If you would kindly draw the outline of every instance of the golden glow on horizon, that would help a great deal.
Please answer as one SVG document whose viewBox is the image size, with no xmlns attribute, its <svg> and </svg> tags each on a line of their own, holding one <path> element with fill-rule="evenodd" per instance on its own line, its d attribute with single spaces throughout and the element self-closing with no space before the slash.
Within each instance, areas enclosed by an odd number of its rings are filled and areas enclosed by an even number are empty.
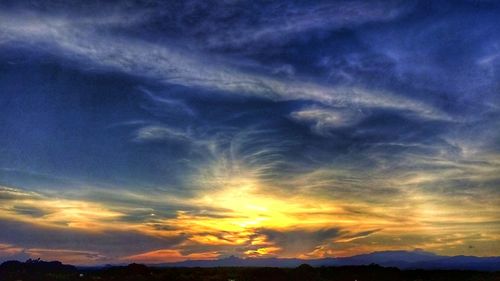
<svg viewBox="0 0 500 281">
<path fill-rule="evenodd" d="M 272 182 L 260 180 L 251 169 L 245 169 L 240 164 L 235 172 L 228 172 L 216 165 L 208 172 L 193 181 L 197 186 L 202 186 L 194 196 L 182 198 L 167 194 L 162 196 L 148 196 L 144 194 L 122 193 L 133 202 L 149 201 L 158 204 L 185 206 L 175 211 L 175 217 L 162 216 L 161 212 L 142 205 L 123 205 L 119 203 L 110 204 L 96 200 L 73 200 L 46 196 L 36 193 L 3 187 L 0 191 L 11 197 L 0 208 L 0 218 L 55 228 L 67 228 L 82 232 L 103 233 L 117 231 L 133 231 L 143 235 L 164 238 L 187 237 L 173 248 L 157 249 L 122 257 L 121 260 L 144 262 L 169 262 L 190 259 L 211 259 L 219 257 L 223 253 L 232 253 L 250 257 L 278 256 L 283 257 L 317 258 L 332 256 L 345 256 L 381 250 L 394 250 L 420 248 L 445 254 L 458 253 L 469 244 L 488 245 L 500 240 L 500 232 L 496 226 L 482 227 L 478 236 L 478 225 L 488 225 L 498 217 L 499 207 L 482 208 L 481 202 L 461 201 L 456 198 L 440 196 L 416 187 L 438 179 L 434 173 L 425 174 L 403 175 L 398 182 L 394 176 L 381 184 L 389 184 L 398 192 L 380 202 L 359 192 L 360 198 L 339 196 L 323 196 L 323 192 L 334 192 L 339 184 L 322 179 L 333 176 L 341 178 L 343 172 L 322 170 L 291 179 L 286 183 L 297 187 L 298 193 L 285 196 L 279 192 L 270 192 L 278 188 Z M 339 229 L 329 237 L 319 239 L 308 247 L 300 248 L 301 252 L 291 251 L 279 240 L 274 240 L 265 234 L 267 230 L 288 235 L 313 235 L 327 229 Z M 67 260 L 75 261 L 85 259 L 86 255 L 100 258 L 97 253 L 88 254 L 64 248 L 57 257 L 68 255 Z M 145 214 L 143 219 L 127 221 L 127 216 L 139 210 Z M 30 251 L 45 256 L 57 256 L 49 249 Z M 18 251 L 18 247 L 10 246 L 2 250 L 6 254 Z M 498 247 L 491 247 L 492 254 L 498 251 Z M 376 180 L 373 184 L 380 185 Z M 490 253 L 484 250 L 480 253 Z"/>
</svg>

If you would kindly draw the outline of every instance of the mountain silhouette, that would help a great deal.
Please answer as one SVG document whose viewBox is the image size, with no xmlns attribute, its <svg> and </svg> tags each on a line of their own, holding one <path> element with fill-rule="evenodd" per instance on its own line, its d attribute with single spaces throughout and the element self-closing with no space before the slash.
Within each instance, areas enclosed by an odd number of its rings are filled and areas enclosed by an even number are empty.
<svg viewBox="0 0 500 281">
<path fill-rule="evenodd" d="M 215 260 L 189 260 L 172 263 L 153 264 L 156 266 L 177 267 L 296 267 L 302 264 L 308 264 L 315 267 L 322 266 L 336 266 L 365 265 L 376 264 L 387 267 L 396 267 L 400 269 L 450 269 L 467 270 L 496 271 L 500 270 L 500 257 L 451 256 L 441 256 L 433 253 L 420 250 L 412 251 L 382 251 L 348 257 L 336 258 L 309 259 L 285 258 L 240 258 L 232 256 Z"/>
</svg>

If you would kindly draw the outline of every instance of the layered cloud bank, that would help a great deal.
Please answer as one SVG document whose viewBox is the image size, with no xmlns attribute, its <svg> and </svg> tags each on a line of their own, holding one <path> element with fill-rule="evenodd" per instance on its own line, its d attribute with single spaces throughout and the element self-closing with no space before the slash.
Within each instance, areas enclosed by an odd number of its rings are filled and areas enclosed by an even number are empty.
<svg viewBox="0 0 500 281">
<path fill-rule="evenodd" d="M 172 262 L 188 259 L 212 259 L 225 256 L 314 258 L 352 255 L 371 251 L 420 248 L 446 255 L 500 255 L 499 193 L 500 173 L 500 121 L 498 12 L 500 8 L 495 2 L 330 1 L 313 3 L 292 2 L 150 1 L 101 3 L 92 1 L 68 4 L 58 1 L 5 1 L 0 4 L 0 155 L 0 259 L 39 257 L 79 264 L 94 264 L 131 261 Z"/>
</svg>

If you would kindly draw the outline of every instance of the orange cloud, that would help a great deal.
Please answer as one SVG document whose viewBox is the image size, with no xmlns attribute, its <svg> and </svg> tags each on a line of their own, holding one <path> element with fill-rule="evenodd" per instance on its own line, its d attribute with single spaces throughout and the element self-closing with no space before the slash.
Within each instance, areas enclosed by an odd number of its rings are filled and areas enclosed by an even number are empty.
<svg viewBox="0 0 500 281">
<path fill-rule="evenodd" d="M 22 253 L 24 249 L 19 247 L 16 247 L 12 245 L 8 244 L 0 244 L 0 257 L 6 257 Z"/>
<path fill-rule="evenodd" d="M 45 260 L 53 260 L 64 261 L 65 263 L 76 264 L 96 264 L 105 262 L 110 260 L 108 258 L 102 255 L 97 252 L 91 251 L 79 251 L 63 249 L 47 249 L 33 248 L 31 249 L 27 249 L 26 252 L 28 254 L 33 258 L 39 258 Z"/>
<path fill-rule="evenodd" d="M 144 253 L 125 257 L 121 259 L 123 260 L 135 262 L 149 263 L 170 262 L 175 262 L 187 260 L 189 259 L 194 260 L 209 260 L 218 258 L 219 254 L 216 252 L 203 252 L 184 255 L 179 250 L 169 249 L 161 249 L 163 250 L 158 250 Z"/>
</svg>

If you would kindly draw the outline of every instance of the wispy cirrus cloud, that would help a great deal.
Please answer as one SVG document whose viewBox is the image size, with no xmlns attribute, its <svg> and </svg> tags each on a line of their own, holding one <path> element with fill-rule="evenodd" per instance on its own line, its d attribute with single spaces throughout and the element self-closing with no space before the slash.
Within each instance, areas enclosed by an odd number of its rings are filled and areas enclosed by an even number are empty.
<svg viewBox="0 0 500 281">
<path fill-rule="evenodd" d="M 210 15 L 214 17 L 204 21 L 200 21 L 194 30 L 200 33 L 204 31 L 210 34 L 205 40 L 210 48 L 245 48 L 246 44 L 278 45 L 285 44 L 290 40 L 308 32 L 333 30 L 376 22 L 385 22 L 393 20 L 403 14 L 407 13 L 414 5 L 410 3 L 404 3 L 397 1 L 380 2 L 374 1 L 368 3 L 360 1 L 342 1 L 335 3 L 318 3 L 313 6 L 305 6 L 295 3 L 272 3 L 266 8 L 264 13 L 256 13 L 254 21 L 238 21 L 231 26 L 223 21 L 223 17 L 230 17 L 232 12 L 222 5 L 216 5 L 210 9 Z M 250 14 L 253 9 L 258 9 L 259 4 L 247 6 Z M 203 8 L 194 4 L 192 10 Z M 239 12 L 245 13 L 245 11 L 233 10 L 235 14 Z"/>
<path fill-rule="evenodd" d="M 343 108 L 327 108 L 311 107 L 309 108 L 305 108 L 291 113 L 291 117 L 296 120 L 300 122 L 312 124 L 311 126 L 313 131 L 321 135 L 328 135 L 329 129 L 345 127 L 354 125 L 362 119 L 363 113 L 359 110 L 355 110 Z"/>
<path fill-rule="evenodd" d="M 54 55 L 61 55 L 67 59 L 77 61 L 92 67 L 120 71 L 133 75 L 144 76 L 168 83 L 204 89 L 210 91 L 222 91 L 234 94 L 242 94 L 275 100 L 310 100 L 333 106 L 343 106 L 388 108 L 432 119 L 448 119 L 445 113 L 424 103 L 391 93 L 382 91 L 374 91 L 361 87 L 350 87 L 326 85 L 303 81 L 289 81 L 240 70 L 237 66 L 219 59 L 210 59 L 200 53 L 188 52 L 167 44 L 156 44 L 138 39 L 107 35 L 88 26 L 73 22 L 69 19 L 46 15 L 33 15 L 13 17 L 4 13 L 0 17 L 2 24 L 2 33 L 1 40 L 4 44 L 17 43 L 39 48 Z"/>
<path fill-rule="evenodd" d="M 151 126 L 140 127 L 136 132 L 134 139 L 134 141 L 142 142 L 149 141 L 174 140 L 172 141 L 189 141 L 190 137 L 186 133 L 182 132 L 163 126 L 159 126 L 149 125 Z"/>
</svg>

